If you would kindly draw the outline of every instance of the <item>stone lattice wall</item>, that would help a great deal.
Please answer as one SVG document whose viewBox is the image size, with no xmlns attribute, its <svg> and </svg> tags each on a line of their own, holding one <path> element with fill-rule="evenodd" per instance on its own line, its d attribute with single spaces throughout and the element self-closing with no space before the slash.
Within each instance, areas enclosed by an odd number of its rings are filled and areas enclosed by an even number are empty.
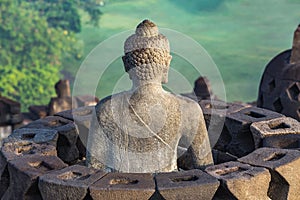
<svg viewBox="0 0 300 200">
<path fill-rule="evenodd" d="M 93 107 L 85 107 L 69 111 L 64 111 L 53 116 L 38 120 L 16 131 L 4 142 L 0 154 L 0 196 L 4 199 L 269 199 L 298 199 L 300 154 L 299 148 L 300 130 L 299 122 L 274 112 L 254 107 L 247 107 L 237 104 L 226 104 L 215 101 L 205 100 L 200 102 L 206 121 L 210 136 L 214 135 L 214 126 L 218 126 L 218 119 L 225 118 L 225 125 L 222 130 L 222 134 L 213 149 L 215 165 L 207 168 L 203 171 L 198 169 L 167 173 L 141 174 L 119 173 L 107 173 L 84 166 L 85 145 L 90 124 Z"/>
</svg>

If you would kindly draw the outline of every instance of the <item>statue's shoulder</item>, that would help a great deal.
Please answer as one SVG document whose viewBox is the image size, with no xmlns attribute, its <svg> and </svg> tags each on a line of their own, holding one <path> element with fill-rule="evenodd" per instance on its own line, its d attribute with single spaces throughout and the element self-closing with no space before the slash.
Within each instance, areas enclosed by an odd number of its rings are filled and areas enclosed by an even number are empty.
<svg viewBox="0 0 300 200">
<path fill-rule="evenodd" d="M 122 93 L 114 94 L 106 97 L 100 100 L 96 106 L 95 107 L 96 111 L 99 112 L 107 111 L 111 110 L 112 107 L 115 106 L 119 105 L 119 102 L 123 100 L 124 98 L 125 93 L 123 91 Z"/>
<path fill-rule="evenodd" d="M 172 97 L 173 98 L 177 100 L 179 104 L 180 103 L 182 106 L 187 107 L 185 106 L 191 107 L 196 109 L 200 109 L 200 107 L 198 103 L 194 100 L 192 99 L 181 95 L 175 94 L 170 93 L 170 94 Z"/>
<path fill-rule="evenodd" d="M 200 114 L 201 116 L 202 114 L 202 110 L 200 106 L 196 101 L 184 96 L 180 95 L 172 94 L 170 95 L 173 95 L 173 98 L 176 98 L 179 105 L 184 116 L 189 116 L 189 118 L 193 117 L 198 118 Z"/>
</svg>

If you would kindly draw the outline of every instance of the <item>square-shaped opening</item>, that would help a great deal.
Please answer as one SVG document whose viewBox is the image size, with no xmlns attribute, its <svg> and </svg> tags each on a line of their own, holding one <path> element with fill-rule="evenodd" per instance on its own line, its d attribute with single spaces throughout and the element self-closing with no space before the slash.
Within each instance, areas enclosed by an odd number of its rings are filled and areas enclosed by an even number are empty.
<svg viewBox="0 0 300 200">
<path fill-rule="evenodd" d="M 34 138 L 36 134 L 34 133 L 23 133 L 25 134 L 21 134 L 23 135 L 21 136 L 23 140 L 33 139 Z"/>
<path fill-rule="evenodd" d="M 109 184 L 112 185 L 129 185 L 136 184 L 140 181 L 133 179 L 131 179 L 126 177 L 124 178 L 117 178 L 111 179 Z"/>
<path fill-rule="evenodd" d="M 280 123 L 274 123 L 268 124 L 269 128 L 273 130 L 280 129 L 292 128 L 291 127 L 291 126 L 286 123 L 282 122 Z"/>
<path fill-rule="evenodd" d="M 237 172 L 248 171 L 246 170 L 248 169 L 237 166 L 232 167 L 224 166 L 227 168 L 223 169 L 220 169 L 215 172 L 217 174 L 221 176 L 224 176 L 231 173 Z"/>
<path fill-rule="evenodd" d="M 171 181 L 174 182 L 182 182 L 191 181 L 195 181 L 199 179 L 197 176 L 193 175 L 187 175 L 189 176 L 184 176 L 173 178 L 171 178 Z"/>
<path fill-rule="evenodd" d="M 278 152 L 274 153 L 268 157 L 263 160 L 265 161 L 277 161 L 283 158 L 286 154 L 284 153 L 276 153 Z"/>
<path fill-rule="evenodd" d="M 252 111 L 246 113 L 244 114 L 254 118 L 263 118 L 267 116 L 265 115 L 263 115 L 263 114 Z"/>
</svg>

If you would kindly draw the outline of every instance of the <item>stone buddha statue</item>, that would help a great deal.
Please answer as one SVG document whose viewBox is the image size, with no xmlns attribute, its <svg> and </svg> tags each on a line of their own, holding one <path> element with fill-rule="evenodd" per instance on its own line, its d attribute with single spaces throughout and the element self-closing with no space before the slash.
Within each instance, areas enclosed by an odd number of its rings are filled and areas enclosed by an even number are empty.
<svg viewBox="0 0 300 200">
<path fill-rule="evenodd" d="M 209 141 L 205 123 L 200 106 L 196 102 L 185 97 L 167 92 L 162 88 L 162 84 L 168 82 L 168 72 L 171 59 L 169 43 L 167 38 L 158 32 L 157 26 L 149 20 L 145 20 L 137 26 L 135 33 L 125 41 L 124 50 L 125 55 L 122 57 L 125 69 L 132 81 L 132 86 L 131 90 L 122 92 L 102 99 L 95 107 L 95 116 L 92 123 L 88 138 L 87 151 L 87 165 L 96 168 L 108 171 L 139 173 L 168 172 L 178 170 L 177 161 L 179 157 L 184 158 L 183 166 L 185 169 L 200 168 L 204 167 L 213 163 Z"/>
</svg>

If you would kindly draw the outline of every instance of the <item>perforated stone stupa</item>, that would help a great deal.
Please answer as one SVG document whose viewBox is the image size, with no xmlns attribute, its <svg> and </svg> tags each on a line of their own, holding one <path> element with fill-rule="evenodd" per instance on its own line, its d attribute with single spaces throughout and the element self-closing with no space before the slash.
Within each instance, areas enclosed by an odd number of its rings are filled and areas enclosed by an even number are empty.
<svg viewBox="0 0 300 200">
<path fill-rule="evenodd" d="M 265 70 L 260 84 L 259 91 L 259 95 L 257 103 L 257 106 L 275 111 L 294 118 L 300 121 L 300 24 L 294 32 L 293 45 L 291 50 L 287 50 L 281 53 L 271 60 L 267 66 Z"/>
</svg>

